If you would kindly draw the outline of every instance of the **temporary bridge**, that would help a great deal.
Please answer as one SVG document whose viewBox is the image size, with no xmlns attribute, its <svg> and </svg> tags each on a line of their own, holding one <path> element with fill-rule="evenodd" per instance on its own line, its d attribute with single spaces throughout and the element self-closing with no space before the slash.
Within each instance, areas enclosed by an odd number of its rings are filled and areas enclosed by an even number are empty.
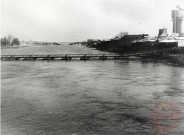
<svg viewBox="0 0 184 135">
<path fill-rule="evenodd" d="M 172 48 L 167 48 L 163 49 L 153 50 L 138 52 L 127 53 L 119 54 L 59 54 L 41 55 L 1 55 L 1 60 L 4 61 L 21 61 L 31 60 L 29 61 L 38 60 L 98 60 L 115 59 L 121 59 L 131 57 L 148 57 L 161 56 L 170 53 L 178 52 L 182 52 L 184 51 L 184 47 L 174 47 Z"/>
</svg>

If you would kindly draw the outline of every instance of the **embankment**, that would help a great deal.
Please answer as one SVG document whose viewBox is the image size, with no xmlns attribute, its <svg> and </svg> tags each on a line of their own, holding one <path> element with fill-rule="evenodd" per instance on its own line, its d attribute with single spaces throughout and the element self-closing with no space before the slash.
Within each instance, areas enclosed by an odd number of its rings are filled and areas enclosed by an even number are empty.
<svg viewBox="0 0 184 135">
<path fill-rule="evenodd" d="M 184 54 L 169 54 L 162 57 L 172 63 L 178 64 L 184 66 Z"/>
</svg>

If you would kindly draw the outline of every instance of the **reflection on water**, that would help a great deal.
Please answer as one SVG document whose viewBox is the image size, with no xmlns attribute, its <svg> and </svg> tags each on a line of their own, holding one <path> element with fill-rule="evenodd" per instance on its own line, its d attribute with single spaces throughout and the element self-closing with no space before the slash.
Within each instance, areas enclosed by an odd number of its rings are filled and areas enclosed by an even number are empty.
<svg viewBox="0 0 184 135">
<path fill-rule="evenodd" d="M 132 60 L 120 60 L 116 61 L 112 60 L 108 61 L 77 61 L 63 62 L 55 61 L 50 62 L 42 61 L 19 61 L 15 62 L 11 61 L 2 62 L 2 112 L 2 135 L 34 135 L 38 134 L 55 135 L 103 135 L 138 134 L 142 135 L 167 134 L 171 135 L 176 134 L 180 135 L 184 134 L 183 125 L 184 87 L 184 68 L 178 67 L 159 62 Z M 158 101 L 169 101 L 177 105 L 181 113 L 181 122 L 179 126 L 169 133 L 160 132 L 153 128 L 150 123 L 150 110 Z M 79 51 L 85 50 L 90 53 L 102 53 L 98 51 L 87 49 L 83 47 L 73 47 L 73 49 L 65 46 L 65 50 L 61 47 L 50 49 L 53 52 L 58 54 L 60 51 L 64 53 L 68 52 L 75 53 L 75 48 L 80 48 Z M 33 50 L 37 47 L 29 48 L 10 49 L 6 49 L 1 52 L 5 54 L 12 53 L 25 53 Z M 38 47 L 37 52 L 44 53 L 48 53 L 46 47 Z"/>
</svg>

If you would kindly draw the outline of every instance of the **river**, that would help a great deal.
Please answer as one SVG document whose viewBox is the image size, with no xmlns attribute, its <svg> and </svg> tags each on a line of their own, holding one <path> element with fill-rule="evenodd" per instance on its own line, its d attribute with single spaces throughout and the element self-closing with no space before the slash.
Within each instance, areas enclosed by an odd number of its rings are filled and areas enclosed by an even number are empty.
<svg viewBox="0 0 184 135">
<path fill-rule="evenodd" d="M 140 59 L 134 58 L 135 59 L 97 61 L 99 60 L 85 61 L 81 61 L 77 60 L 73 61 L 1 61 L 1 68 L 1 129 L 2 135 L 130 135 L 134 134 L 141 135 L 184 135 L 184 107 L 184 68 L 178 65 L 173 64 L 163 60 Z M 181 120 L 176 128 L 169 132 L 163 132 L 153 128 L 150 122 L 150 111 L 154 105 L 161 101 L 167 101 L 171 102 L 177 106 L 180 112 L 180 116 Z M 80 46 L 59 45 L 61 46 L 36 46 L 28 47 L 2 48 L 2 54 L 46 54 L 89 53 L 107 53 Z"/>
</svg>

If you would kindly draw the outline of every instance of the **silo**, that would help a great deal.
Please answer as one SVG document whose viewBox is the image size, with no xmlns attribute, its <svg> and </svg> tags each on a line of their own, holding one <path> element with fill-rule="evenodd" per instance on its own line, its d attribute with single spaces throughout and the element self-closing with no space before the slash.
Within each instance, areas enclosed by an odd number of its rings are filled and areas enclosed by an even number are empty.
<svg viewBox="0 0 184 135">
<path fill-rule="evenodd" d="M 182 27 L 183 13 L 183 9 L 182 9 L 178 6 L 177 5 L 176 9 L 172 10 L 172 14 L 173 24 L 173 33 L 177 33 L 181 34 L 182 32 Z"/>
</svg>

